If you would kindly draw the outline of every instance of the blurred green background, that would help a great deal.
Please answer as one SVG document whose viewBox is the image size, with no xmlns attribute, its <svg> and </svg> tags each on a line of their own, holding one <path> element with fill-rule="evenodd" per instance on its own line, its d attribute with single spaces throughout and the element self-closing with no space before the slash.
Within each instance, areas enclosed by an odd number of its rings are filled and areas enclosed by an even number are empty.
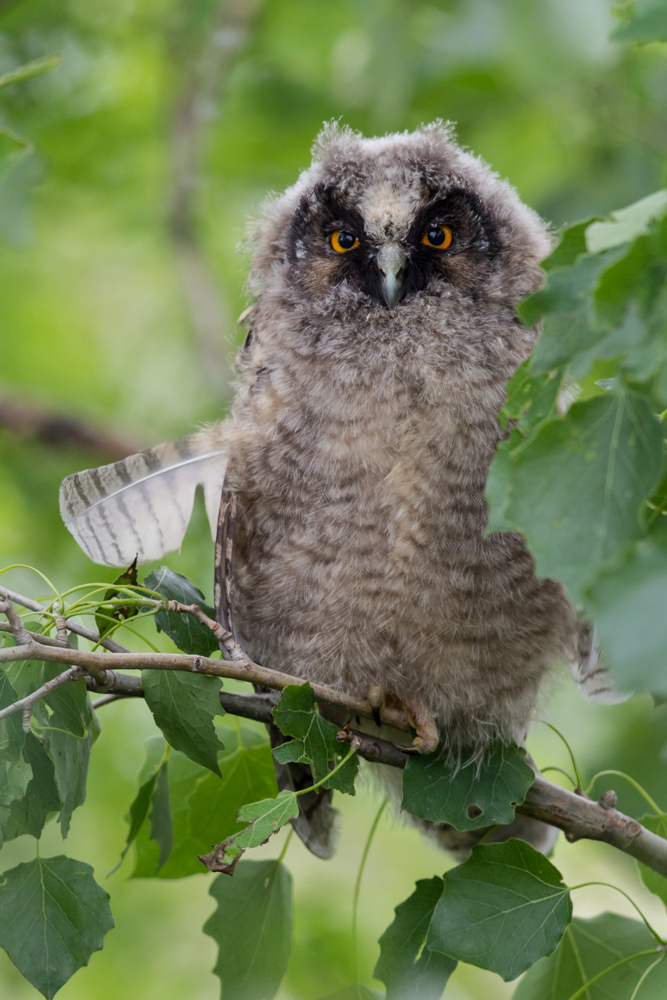
<svg viewBox="0 0 667 1000">
<path fill-rule="evenodd" d="M 368 134 L 411 128 L 437 117 L 456 121 L 461 141 L 488 160 L 555 226 L 624 206 L 663 185 L 667 140 L 667 45 L 626 48 L 608 40 L 615 21 L 605 0 L 142 0 L 0 0 L 0 74 L 30 59 L 60 51 L 58 70 L 0 91 L 0 124 L 31 140 L 36 150 L 0 179 L 0 564 L 35 564 L 61 588 L 114 575 L 89 563 L 59 522 L 57 488 L 64 475 L 189 431 L 221 416 L 228 404 L 248 260 L 238 246 L 267 193 L 283 189 L 309 161 L 309 148 L 322 121 L 335 117 Z M 97 879 L 108 888 L 117 924 L 101 952 L 61 990 L 63 1000 L 132 998 L 214 1000 L 220 988 L 212 973 L 215 945 L 198 931 L 213 908 L 206 874 L 178 881 L 128 880 L 130 866 L 105 880 L 125 840 L 125 814 L 152 724 L 144 704 L 115 703 L 101 710 L 103 733 L 93 752 L 88 806 L 75 814 L 69 839 L 63 846 L 53 822 L 42 839 L 42 854 L 66 853 L 95 865 Z M 342 802 L 341 846 L 334 862 L 319 862 L 293 841 L 286 858 L 295 878 L 295 937 L 293 958 L 280 1000 L 314 1000 L 345 985 L 351 978 L 350 929 L 352 887 L 365 838 L 379 803 L 370 789 Z M 659 753 L 667 738 L 666 714 L 644 697 L 611 709 L 586 705 L 565 681 L 546 698 L 541 713 L 565 731 L 585 772 L 605 767 L 628 769 L 663 805 L 667 804 L 667 766 Z M 377 940 L 417 878 L 441 872 L 450 863 L 397 820 L 384 815 L 366 870 L 360 916 L 362 975 L 370 984 Z M 642 888 L 631 863 L 603 846 L 559 844 L 555 857 L 568 882 L 614 878 L 665 928 L 665 914 Z M 180 552 L 165 561 L 211 593 L 212 546 L 200 510 Z M 447 989 L 449 998 L 502 998 L 513 992 L 494 975 L 459 967 Z M 563 746 L 538 723 L 530 743 L 538 764 L 570 767 Z M 633 912 L 612 890 L 586 889 L 576 895 L 577 912 L 586 916 L 607 908 Z M 0 951 L 0 997 L 19 1000 L 37 995 Z M 46 586 L 28 570 L 14 569 L 0 579 L 36 598 Z M 24 837 L 2 849 L 2 869 L 34 855 L 34 840 Z M 617 781 L 621 807 L 637 816 L 645 810 L 637 794 Z M 261 849 L 272 857 L 282 848 L 279 840 Z"/>
</svg>

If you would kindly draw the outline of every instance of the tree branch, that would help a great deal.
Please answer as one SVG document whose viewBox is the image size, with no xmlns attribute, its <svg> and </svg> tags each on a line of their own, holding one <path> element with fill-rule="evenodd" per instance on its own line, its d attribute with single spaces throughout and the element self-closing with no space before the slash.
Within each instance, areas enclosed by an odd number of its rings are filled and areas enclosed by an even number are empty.
<svg viewBox="0 0 667 1000">
<path fill-rule="evenodd" d="M 570 843 L 583 838 L 604 842 L 643 863 L 667 878 L 667 841 L 649 831 L 635 820 L 621 813 L 609 805 L 609 793 L 604 793 L 599 802 L 565 790 L 537 775 L 524 803 L 517 808 L 517 812 L 530 816 L 561 829 Z M 407 755 L 404 750 L 388 740 L 351 729 L 339 733 L 339 740 L 349 742 L 361 757 L 371 762 L 401 768 L 405 766 Z M 226 712 L 267 724 L 273 723 L 272 710 L 278 700 L 275 694 L 252 694 L 224 691 L 220 691 L 220 702 Z M 110 687 L 101 686 L 91 678 L 86 679 L 91 692 L 114 691 L 116 697 L 143 696 L 139 678 L 115 673 Z M 322 713 L 329 718 L 332 710 L 344 707 L 328 701 Z"/>
<path fill-rule="evenodd" d="M 55 689 L 68 682 L 77 680 L 84 676 L 85 670 L 79 667 L 71 667 L 46 683 L 26 697 L 8 706 L 0 711 L 0 721 L 10 715 L 20 711 L 26 716 L 31 710 L 34 704 L 49 694 Z"/>
<path fill-rule="evenodd" d="M 31 437 L 51 447 L 64 448 L 76 448 L 91 452 L 97 456 L 102 455 L 112 462 L 124 458 L 141 449 L 135 443 L 105 432 L 79 418 L 65 414 L 41 409 L 28 404 L 0 397 L 0 429 L 5 429 L 20 437 Z"/>
<path fill-rule="evenodd" d="M 99 634 L 93 630 L 68 620 L 66 629 L 97 644 L 98 643 L 111 652 L 122 653 L 128 652 L 127 648 L 112 640 L 107 638 L 100 640 Z M 47 608 L 42 604 L 0 585 L 0 600 L 12 602 L 40 614 L 47 613 Z M 46 642 L 46 637 L 40 637 L 33 633 L 27 633 L 38 641 L 43 642 L 49 645 L 54 641 Z"/>
<path fill-rule="evenodd" d="M 193 23 L 180 23 L 170 39 L 173 59 L 183 70 L 183 86 L 175 101 L 171 132 L 172 187 L 168 209 L 168 223 L 181 284 L 188 307 L 204 373 L 221 395 L 229 394 L 231 373 L 229 358 L 230 343 L 226 305 L 219 282 L 212 273 L 204 253 L 198 225 L 197 199 L 202 178 L 208 132 L 217 112 L 217 106 L 235 59 L 246 43 L 260 0 L 220 0 L 214 9 L 211 19 L 197 32 Z M 200 36 L 188 45 L 193 32 Z"/>
<path fill-rule="evenodd" d="M 142 669 L 180 670 L 254 683 L 279 691 L 290 685 L 304 683 L 303 679 L 255 664 L 237 647 L 234 652 L 239 658 L 225 660 L 182 654 L 83 651 L 44 643 L 23 630 L 15 612 L 8 628 L 28 639 L 13 647 L 0 649 L 0 664 L 21 660 L 67 663 L 70 668 L 27 697 L 0 711 L 0 720 L 16 712 L 29 712 L 33 704 L 59 685 L 84 676 L 89 690 L 107 696 L 102 703 L 121 697 L 139 697 L 143 695 L 140 678 L 117 672 L 121 669 Z M 667 878 L 667 842 L 615 809 L 615 796 L 604 793 L 599 803 L 563 789 L 538 776 L 517 811 L 562 829 L 568 840 L 589 839 L 604 842 L 642 862 Z M 342 726 L 338 740 L 349 742 L 363 759 L 396 767 L 405 767 L 407 752 L 389 741 L 350 729 L 347 724 L 351 717 L 373 718 L 373 709 L 368 702 L 324 685 L 311 684 L 315 697 L 324 715 Z M 250 694 L 220 691 L 220 702 L 226 712 L 266 723 L 273 722 L 272 710 L 277 700 L 274 694 Z M 410 730 L 405 712 L 391 708 L 381 708 L 381 723 L 403 732 Z M 12 617 L 8 600 L 9 592 L 4 591 L 4 614 Z M 182 605 L 173 609 L 192 613 L 191 607 Z M 12 595 L 21 603 L 37 603 Z M 90 632 L 96 642 L 100 636 Z"/>
</svg>

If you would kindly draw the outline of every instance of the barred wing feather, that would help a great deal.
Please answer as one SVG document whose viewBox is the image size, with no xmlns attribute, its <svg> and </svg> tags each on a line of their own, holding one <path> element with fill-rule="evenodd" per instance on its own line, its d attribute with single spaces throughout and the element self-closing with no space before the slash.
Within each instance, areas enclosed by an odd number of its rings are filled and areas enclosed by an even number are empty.
<svg viewBox="0 0 667 1000">
<path fill-rule="evenodd" d="M 214 533 L 227 460 L 227 452 L 220 426 L 213 427 L 146 450 L 115 463 L 71 475 L 63 481 L 60 493 L 60 511 L 66 525 L 84 551 L 94 562 L 111 566 L 127 566 L 137 557 L 138 563 L 157 559 L 180 546 L 191 517 L 196 489 L 201 485 L 204 489 L 206 510 Z"/>
</svg>

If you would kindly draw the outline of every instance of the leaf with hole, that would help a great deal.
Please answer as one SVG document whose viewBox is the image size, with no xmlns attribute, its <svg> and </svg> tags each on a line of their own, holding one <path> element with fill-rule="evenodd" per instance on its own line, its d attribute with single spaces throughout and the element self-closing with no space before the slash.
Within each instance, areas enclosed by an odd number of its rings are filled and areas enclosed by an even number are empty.
<svg viewBox="0 0 667 1000">
<path fill-rule="evenodd" d="M 504 843 L 474 847 L 469 860 L 445 873 L 443 894 L 435 909 L 427 940 L 427 948 L 497 973 L 506 981 L 513 980 L 537 961 L 555 950 L 572 917 L 572 906 L 569 891 L 557 869 L 540 853 L 523 841 L 513 839 Z"/>
<path fill-rule="evenodd" d="M 497 743 L 491 746 L 481 761 L 473 761 L 463 765 L 448 761 L 443 751 L 429 755 L 409 756 L 403 774 L 403 793 L 402 808 L 423 819 L 447 823 L 461 831 L 477 829 L 491 825 L 508 824 L 514 819 L 515 807 L 524 801 L 526 793 L 535 780 L 534 772 L 526 762 L 526 749 L 513 744 L 507 745 Z"/>
</svg>

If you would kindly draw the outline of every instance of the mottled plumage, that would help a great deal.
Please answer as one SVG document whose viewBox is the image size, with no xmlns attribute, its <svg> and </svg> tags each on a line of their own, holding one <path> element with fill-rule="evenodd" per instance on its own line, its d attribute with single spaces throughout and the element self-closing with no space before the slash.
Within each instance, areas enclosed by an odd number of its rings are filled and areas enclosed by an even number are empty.
<svg viewBox="0 0 667 1000">
<path fill-rule="evenodd" d="M 554 662 L 575 659 L 579 625 L 559 583 L 539 579 L 519 534 L 484 534 L 487 517 L 484 485 L 501 433 L 498 421 L 508 379 L 531 350 L 536 336 L 515 318 L 515 303 L 540 283 L 539 262 L 550 248 L 544 225 L 481 161 L 457 147 L 446 127 L 432 126 L 411 134 L 368 140 L 336 127 L 327 128 L 316 143 L 314 163 L 285 194 L 270 204 L 256 231 L 257 249 L 251 284 L 258 297 L 250 332 L 240 356 L 242 375 L 228 433 L 230 457 L 225 484 L 237 497 L 232 597 L 237 636 L 257 662 L 357 693 L 379 684 L 391 701 L 432 711 L 449 745 L 476 749 L 495 737 L 523 737 L 545 673 Z M 386 243 L 399 243 L 406 255 L 403 295 L 392 310 L 383 299 L 376 258 Z M 454 237 L 447 251 L 424 246 L 421 236 L 434 221 L 450 226 Z M 329 237 L 337 229 L 355 234 L 360 245 L 341 256 L 330 247 Z"/>
<path fill-rule="evenodd" d="M 255 253 L 250 285 L 257 301 L 246 316 L 250 328 L 239 357 L 240 379 L 232 416 L 219 426 L 105 468 L 71 477 L 63 486 L 63 515 L 82 545 L 95 561 L 128 565 L 137 550 L 155 556 L 180 544 L 197 483 L 206 485 L 209 514 L 215 523 L 224 480 L 225 504 L 219 537 L 217 601 L 249 655 L 267 666 L 358 694 L 379 686 L 388 701 L 405 706 L 423 729 L 416 743 L 426 750 L 434 721 L 446 746 L 462 760 L 479 755 L 492 738 L 523 740 L 544 679 L 553 666 L 567 661 L 587 694 L 605 697 L 609 689 L 592 651 L 590 627 L 580 624 L 559 583 L 538 577 L 519 533 L 486 534 L 485 480 L 502 434 L 498 420 L 507 381 L 532 350 L 537 331 L 525 328 L 514 313 L 518 301 L 541 284 L 539 262 L 551 248 L 545 224 L 482 161 L 458 147 L 448 126 L 436 124 L 411 133 L 368 140 L 335 125 L 325 128 L 315 143 L 313 163 L 285 193 L 268 204 L 254 232 Z M 328 820 L 319 824 L 316 801 L 299 834 L 322 855 L 329 853 Z M 422 824 L 446 846 L 465 850 L 481 833 L 460 835 L 433 824 Z M 512 831 L 546 846 L 545 827 L 520 818 Z M 282 777 L 302 785 L 302 774 Z"/>
</svg>

